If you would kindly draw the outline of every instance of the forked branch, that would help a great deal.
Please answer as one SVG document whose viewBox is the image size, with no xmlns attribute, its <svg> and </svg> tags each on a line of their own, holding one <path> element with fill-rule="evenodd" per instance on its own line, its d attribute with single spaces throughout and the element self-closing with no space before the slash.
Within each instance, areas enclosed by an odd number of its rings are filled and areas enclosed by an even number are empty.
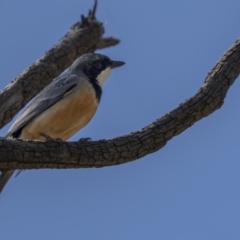
<svg viewBox="0 0 240 240">
<path fill-rule="evenodd" d="M 169 140 L 182 132 L 204 117 L 209 115 L 222 106 L 228 90 L 240 73 L 240 40 L 237 40 L 233 45 L 222 57 L 206 78 L 203 84 L 196 94 L 190 98 L 173 110 L 142 129 L 128 135 L 119 137 L 109 140 L 104 140 L 89 142 L 58 142 L 50 141 L 46 142 L 0 139 L 0 169 L 28 169 L 51 168 L 76 168 L 99 167 L 121 164 L 138 159 L 148 154 L 156 151 L 164 147 Z"/>
</svg>

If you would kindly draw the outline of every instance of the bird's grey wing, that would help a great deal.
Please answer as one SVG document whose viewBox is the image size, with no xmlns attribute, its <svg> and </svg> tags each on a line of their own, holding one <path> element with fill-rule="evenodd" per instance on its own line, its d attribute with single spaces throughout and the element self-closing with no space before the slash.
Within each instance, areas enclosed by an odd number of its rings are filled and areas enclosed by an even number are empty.
<svg viewBox="0 0 240 240">
<path fill-rule="evenodd" d="M 5 136 L 6 137 L 8 137 L 12 135 L 14 138 L 14 133 L 18 131 L 19 131 L 34 118 L 41 113 L 47 109 L 75 88 L 80 79 L 80 77 L 76 75 L 68 75 L 64 74 L 56 79 L 42 90 L 30 104 L 16 120 Z"/>
</svg>

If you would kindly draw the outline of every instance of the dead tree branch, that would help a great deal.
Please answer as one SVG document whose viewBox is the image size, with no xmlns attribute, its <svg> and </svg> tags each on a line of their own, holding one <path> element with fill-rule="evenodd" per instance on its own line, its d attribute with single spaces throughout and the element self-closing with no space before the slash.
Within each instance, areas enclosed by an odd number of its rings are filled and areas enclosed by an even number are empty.
<svg viewBox="0 0 240 240">
<path fill-rule="evenodd" d="M 233 45 L 222 57 L 206 78 L 203 84 L 196 94 L 170 112 L 161 117 L 151 124 L 140 130 L 125 136 L 118 137 L 111 140 L 107 140 L 88 142 L 58 142 L 50 141 L 46 142 L 0 139 L 0 169 L 28 169 L 51 168 L 75 168 L 98 167 L 108 166 L 126 163 L 140 158 L 148 154 L 156 151 L 164 147 L 169 140 L 182 132 L 204 117 L 209 115 L 222 106 L 228 90 L 240 73 L 240 38 Z"/>
</svg>

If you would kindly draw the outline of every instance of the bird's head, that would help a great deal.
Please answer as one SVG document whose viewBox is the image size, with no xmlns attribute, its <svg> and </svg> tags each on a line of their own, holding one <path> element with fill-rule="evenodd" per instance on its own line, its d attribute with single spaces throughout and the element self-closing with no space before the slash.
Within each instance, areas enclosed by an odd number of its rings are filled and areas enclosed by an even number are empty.
<svg viewBox="0 0 240 240">
<path fill-rule="evenodd" d="M 84 73 L 88 78 L 92 79 L 96 79 L 101 87 L 102 87 L 104 83 L 113 69 L 121 66 L 125 64 L 124 62 L 120 61 L 114 61 L 112 60 L 108 57 L 107 56 L 95 53 L 89 53 L 81 56 L 77 59 L 74 62 L 69 69 L 76 73 L 84 72 Z"/>
</svg>

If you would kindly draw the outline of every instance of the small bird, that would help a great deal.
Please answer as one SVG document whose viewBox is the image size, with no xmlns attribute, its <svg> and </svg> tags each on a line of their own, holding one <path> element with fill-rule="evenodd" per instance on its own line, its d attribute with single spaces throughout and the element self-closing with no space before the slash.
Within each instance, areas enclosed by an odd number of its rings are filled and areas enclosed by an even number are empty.
<svg viewBox="0 0 240 240">
<path fill-rule="evenodd" d="M 104 55 L 94 53 L 90 53 L 81 56 L 70 66 L 66 72 L 59 76 L 43 89 L 15 121 L 9 130 L 5 137 L 28 139 L 35 139 L 45 141 L 47 137 L 55 138 L 59 138 L 64 141 L 68 139 L 81 129 L 88 124 L 94 115 L 99 105 L 102 93 L 102 89 L 105 82 L 112 70 L 125 64 L 123 61 L 114 61 Z M 12 169 L 7 171 L 1 171 L 0 178 L 0 193 L 14 172 Z"/>
</svg>

